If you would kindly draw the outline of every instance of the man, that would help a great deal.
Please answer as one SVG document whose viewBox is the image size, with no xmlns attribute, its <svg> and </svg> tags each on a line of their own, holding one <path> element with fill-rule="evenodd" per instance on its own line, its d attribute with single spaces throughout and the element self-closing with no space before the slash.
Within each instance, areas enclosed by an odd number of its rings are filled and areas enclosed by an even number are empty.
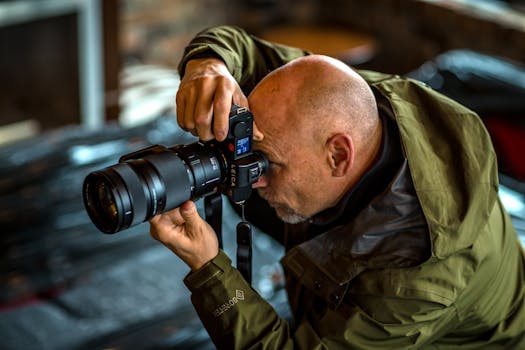
<svg viewBox="0 0 525 350">
<path fill-rule="evenodd" d="M 192 292 L 192 302 L 216 346 L 225 349 L 348 349 L 402 349 L 421 348 L 444 349 L 525 349 L 525 257 L 509 219 L 497 197 L 498 182 L 495 156 L 488 135 L 477 115 L 417 82 L 373 72 L 355 72 L 337 60 L 267 43 L 233 27 L 216 27 L 200 33 L 189 45 L 180 66 L 182 81 L 177 96 L 178 125 L 204 139 L 225 139 L 228 113 L 231 102 L 251 108 L 256 125 L 253 146 L 268 155 L 271 169 L 255 185 L 260 196 L 286 224 L 282 236 L 279 228 L 267 230 L 284 244 L 287 252 L 281 261 L 286 274 L 286 285 L 295 325 L 287 324 L 243 279 L 219 247 L 214 232 L 198 214 L 191 202 L 151 220 L 151 235 L 175 252 L 192 270 L 184 281 Z M 260 199 L 252 198 L 248 210 L 257 221 Z"/>
</svg>

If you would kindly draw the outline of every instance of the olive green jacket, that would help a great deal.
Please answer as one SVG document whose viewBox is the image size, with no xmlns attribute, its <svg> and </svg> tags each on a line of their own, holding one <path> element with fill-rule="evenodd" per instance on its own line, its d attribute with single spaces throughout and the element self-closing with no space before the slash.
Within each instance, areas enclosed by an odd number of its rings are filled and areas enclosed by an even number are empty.
<svg viewBox="0 0 525 350">
<path fill-rule="evenodd" d="M 185 282 L 192 293 L 192 301 L 203 323 L 217 347 L 223 349 L 456 349 L 525 349 L 525 257 L 509 218 L 499 200 L 496 158 L 488 135 L 479 118 L 472 112 L 420 83 L 399 77 L 366 71 L 360 73 L 376 92 L 388 101 L 398 126 L 405 160 L 398 179 L 409 179 L 423 214 L 431 249 L 424 261 L 415 265 L 390 255 L 360 255 L 354 235 L 368 237 L 372 234 L 391 251 L 403 251 L 402 243 L 381 242 L 381 228 L 397 224 L 369 215 L 338 228 L 339 235 L 328 232 L 288 249 L 282 261 L 286 274 L 290 305 L 297 320 L 294 328 L 278 316 L 269 304 L 250 287 L 223 252 L 200 270 L 187 276 Z M 297 57 L 305 55 L 304 51 L 268 43 L 249 35 L 236 27 L 217 27 L 200 33 L 187 48 L 179 69 L 182 76 L 186 62 L 192 58 L 214 56 L 221 58 L 246 93 L 268 72 Z M 404 198 L 393 181 L 385 196 Z M 383 198 L 376 198 L 367 210 L 381 210 L 385 205 Z M 410 230 L 408 226 L 400 225 L 399 230 Z"/>
</svg>

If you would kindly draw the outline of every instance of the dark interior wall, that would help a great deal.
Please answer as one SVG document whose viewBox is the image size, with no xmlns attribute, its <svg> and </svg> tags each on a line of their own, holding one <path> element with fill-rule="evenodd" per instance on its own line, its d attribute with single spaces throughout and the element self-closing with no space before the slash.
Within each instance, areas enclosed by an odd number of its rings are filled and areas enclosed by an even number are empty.
<svg viewBox="0 0 525 350">
<path fill-rule="evenodd" d="M 459 48 L 467 48 L 488 54 L 497 55 L 525 63 L 525 12 L 516 11 L 511 8 L 481 8 L 463 3 L 450 1 L 402 0 L 325 0 L 319 8 L 319 21 L 326 24 L 337 24 L 365 31 L 377 37 L 380 42 L 381 49 L 373 68 L 398 73 L 408 72 L 424 62 L 447 50 Z"/>
<path fill-rule="evenodd" d="M 364 67 L 387 72 L 406 73 L 428 60 L 445 51 L 456 48 L 468 48 L 525 62 L 525 13 L 512 11 L 500 12 L 477 10 L 449 1 L 401 0 L 161 0 L 104 0 L 104 12 L 112 21 L 103 20 L 105 39 L 114 49 L 111 56 L 105 56 L 106 68 L 112 68 L 105 75 L 107 117 L 118 118 L 118 76 L 121 65 L 132 61 L 176 67 L 186 43 L 199 31 L 207 27 L 222 24 L 238 24 L 257 34 L 275 24 L 284 23 L 309 23 L 360 31 L 371 35 L 379 41 L 377 56 Z M 0 33 L 1 57 L 0 81 L 4 82 L 0 88 L 0 126 L 27 119 L 39 119 L 44 129 L 79 122 L 78 57 L 77 19 L 74 14 L 3 29 Z M 107 34 L 118 33 L 108 42 Z M 30 97 L 12 98 L 14 93 Z M 112 4 L 111 11 L 106 11 L 107 4 Z M 16 57 L 10 54 L 20 52 Z"/>
<path fill-rule="evenodd" d="M 207 27 L 223 24 L 237 23 L 238 0 L 152 0 L 148 1 L 136 0 L 121 0 L 119 9 L 121 30 L 120 37 L 120 46 L 123 62 L 138 62 L 161 65 L 171 67 L 176 67 L 185 46 L 196 33 Z"/>
<path fill-rule="evenodd" d="M 5 27 L 0 30 L 0 98 L 0 126 L 23 120 L 32 119 L 39 119 L 45 128 L 53 128 L 65 124 L 76 123 L 80 121 L 79 73 L 78 60 L 77 14 L 67 14 Z"/>
<path fill-rule="evenodd" d="M 448 50 L 460 48 L 468 48 L 483 53 L 500 56 L 525 63 L 525 10 L 506 5 L 503 1 L 497 7 L 492 1 L 493 6 L 483 6 L 482 2 L 469 2 L 439 0 L 435 1 L 421 0 L 311 0 L 261 1 L 253 0 L 243 6 L 243 15 L 240 19 L 245 26 L 256 33 L 276 23 L 307 23 L 361 32 L 374 36 L 379 42 L 377 58 L 367 67 L 387 72 L 404 73 L 417 67 L 424 62 Z M 253 15 L 254 7 L 259 15 Z"/>
<path fill-rule="evenodd" d="M 134 0 L 98 0 L 101 18 L 96 19 L 100 24 L 100 46 L 103 76 L 103 95 L 105 111 L 105 116 L 84 116 L 81 103 L 88 100 L 82 95 L 80 70 L 82 61 L 80 45 L 85 32 L 84 19 L 85 2 L 78 2 L 78 7 L 65 5 L 61 7 L 62 2 L 42 1 L 30 13 L 29 17 L 22 16 L 19 21 L 8 21 L 0 25 L 0 109 L 0 128 L 24 121 L 32 121 L 38 130 L 54 129 L 66 125 L 81 123 L 86 117 L 107 120 L 117 119 L 119 114 L 119 75 L 124 64 L 131 61 L 175 67 L 187 42 L 199 31 L 206 27 L 232 22 L 230 18 L 235 18 L 236 1 L 220 0 L 152 0 L 148 1 Z M 48 11 L 39 14 L 39 10 L 56 8 L 58 12 Z M 6 3 L 7 8 L 16 8 Z"/>
</svg>

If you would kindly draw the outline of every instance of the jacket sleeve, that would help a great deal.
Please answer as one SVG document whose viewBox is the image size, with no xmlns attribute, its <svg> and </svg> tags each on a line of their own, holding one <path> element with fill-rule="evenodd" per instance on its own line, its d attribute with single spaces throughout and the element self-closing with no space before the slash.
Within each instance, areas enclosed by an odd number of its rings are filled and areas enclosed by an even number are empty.
<svg viewBox="0 0 525 350">
<path fill-rule="evenodd" d="M 231 266 L 231 261 L 224 252 L 220 251 L 217 257 L 200 269 L 187 276 L 184 281 L 191 292 L 191 300 L 204 326 L 218 349 L 258 349 L 262 348 L 273 349 L 289 349 L 293 348 L 289 325 L 286 321 L 279 317 L 272 307 L 244 280 L 239 271 Z"/>
<path fill-rule="evenodd" d="M 189 43 L 179 64 L 179 73 L 182 78 L 184 74 L 186 65 L 188 61 L 194 58 L 215 57 L 222 59 L 227 66 L 230 72 L 242 88 L 243 92 L 247 95 L 266 74 L 294 59 L 309 54 L 305 50 L 271 43 L 251 35 L 242 29 L 234 26 L 219 26 L 202 31 Z"/>
<path fill-rule="evenodd" d="M 232 266 L 231 261 L 224 252 L 220 251 L 217 257 L 199 270 L 188 275 L 183 281 L 191 292 L 191 300 L 201 320 L 217 349 L 247 349 L 322 350 L 338 348 L 369 348 L 389 350 L 400 349 L 418 349 L 423 348 L 450 330 L 457 321 L 457 312 L 452 304 L 448 307 L 427 298 L 370 296 L 364 304 L 369 306 L 358 305 L 349 300 L 343 303 L 338 310 L 324 309 L 322 317 L 313 316 L 312 323 L 304 319 L 294 329 L 244 280 L 239 271 Z M 312 308 L 317 308 L 313 303 Z"/>
<path fill-rule="evenodd" d="M 218 256 L 201 269 L 188 275 L 184 281 L 192 293 L 191 300 L 204 326 L 218 349 L 283 349 L 320 350 L 340 348 L 407 349 L 417 349 L 424 348 L 451 329 L 457 322 L 457 312 L 453 305 L 445 306 L 441 303 L 409 297 L 399 298 L 371 297 L 365 304 L 372 305 L 372 309 L 364 308 L 352 302 L 345 302 L 337 311 L 328 309 L 324 311 L 324 315 L 312 323 L 303 319 L 293 331 L 289 324 L 277 314 L 271 306 L 254 291 L 231 264 L 230 260 L 222 250 Z"/>
</svg>

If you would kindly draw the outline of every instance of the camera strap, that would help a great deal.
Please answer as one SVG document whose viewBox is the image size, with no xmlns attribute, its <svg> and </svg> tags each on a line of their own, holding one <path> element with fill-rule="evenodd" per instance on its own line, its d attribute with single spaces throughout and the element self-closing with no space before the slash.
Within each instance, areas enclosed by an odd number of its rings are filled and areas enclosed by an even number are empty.
<svg viewBox="0 0 525 350">
<path fill-rule="evenodd" d="M 236 228 L 237 234 L 237 268 L 240 272 L 247 282 L 251 284 L 252 276 L 252 229 L 250 224 L 245 220 L 244 209 L 244 203 L 241 203 L 242 221 L 238 223 Z"/>
<path fill-rule="evenodd" d="M 245 220 L 244 207 L 244 203 L 241 203 L 241 215 L 242 221 L 238 223 L 236 228 L 237 236 L 237 268 L 246 281 L 251 284 L 252 274 L 252 226 Z M 222 230 L 222 199 L 221 194 L 217 193 L 205 197 L 204 199 L 205 219 L 215 231 L 218 239 L 220 249 L 223 249 Z"/>
<path fill-rule="evenodd" d="M 205 219 L 210 225 L 214 230 L 217 236 L 220 249 L 223 249 L 222 230 L 222 196 L 218 193 L 217 193 L 204 197 Z"/>
</svg>

